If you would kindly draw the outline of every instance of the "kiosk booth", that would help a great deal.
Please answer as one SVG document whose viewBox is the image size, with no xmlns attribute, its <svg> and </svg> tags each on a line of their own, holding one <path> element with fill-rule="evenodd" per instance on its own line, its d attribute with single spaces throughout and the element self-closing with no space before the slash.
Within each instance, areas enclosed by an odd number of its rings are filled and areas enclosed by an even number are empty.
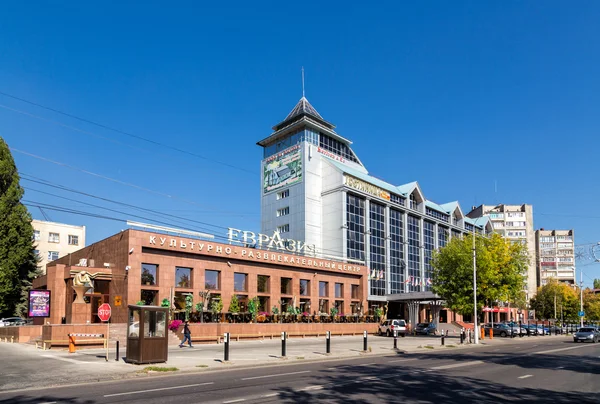
<svg viewBox="0 0 600 404">
<path fill-rule="evenodd" d="M 126 361 L 131 363 L 140 364 L 167 362 L 168 354 L 168 337 L 167 330 L 168 308 L 153 306 L 128 305 L 128 319 L 127 338 Z"/>
</svg>

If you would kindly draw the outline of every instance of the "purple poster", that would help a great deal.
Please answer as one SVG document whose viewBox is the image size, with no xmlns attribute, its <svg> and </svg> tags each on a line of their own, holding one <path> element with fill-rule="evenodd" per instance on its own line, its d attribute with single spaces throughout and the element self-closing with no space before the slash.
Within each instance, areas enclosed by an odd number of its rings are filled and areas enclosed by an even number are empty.
<svg viewBox="0 0 600 404">
<path fill-rule="evenodd" d="M 29 290 L 29 317 L 50 317 L 50 290 Z"/>
</svg>

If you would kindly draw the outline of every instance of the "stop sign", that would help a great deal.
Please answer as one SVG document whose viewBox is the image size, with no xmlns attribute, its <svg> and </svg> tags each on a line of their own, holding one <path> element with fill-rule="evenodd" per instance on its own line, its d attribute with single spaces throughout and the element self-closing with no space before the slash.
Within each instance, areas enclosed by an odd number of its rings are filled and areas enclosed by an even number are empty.
<svg viewBox="0 0 600 404">
<path fill-rule="evenodd" d="M 111 316 L 111 306 L 107 303 L 103 303 L 105 304 L 100 305 L 98 309 L 98 316 L 100 320 L 104 322 L 109 320 Z"/>
</svg>

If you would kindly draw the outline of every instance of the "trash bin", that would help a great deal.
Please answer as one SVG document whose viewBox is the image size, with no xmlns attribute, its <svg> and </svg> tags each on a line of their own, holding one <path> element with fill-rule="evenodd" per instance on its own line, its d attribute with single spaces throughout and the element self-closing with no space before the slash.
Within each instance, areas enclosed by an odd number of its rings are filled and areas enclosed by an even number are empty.
<svg viewBox="0 0 600 404">
<path fill-rule="evenodd" d="M 126 361 L 134 364 L 162 363 L 167 361 L 168 357 L 168 337 L 167 330 L 168 308 L 154 306 L 128 305 L 128 321 L 127 336 Z"/>
</svg>

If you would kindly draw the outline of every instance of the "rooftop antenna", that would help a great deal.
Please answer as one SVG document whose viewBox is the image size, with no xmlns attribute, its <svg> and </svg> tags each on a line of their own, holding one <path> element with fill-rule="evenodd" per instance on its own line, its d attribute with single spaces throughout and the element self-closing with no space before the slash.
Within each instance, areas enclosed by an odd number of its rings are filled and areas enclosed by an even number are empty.
<svg viewBox="0 0 600 404">
<path fill-rule="evenodd" d="M 305 83 L 304 72 L 304 68 L 303 66 L 301 70 L 302 74 L 302 96 L 304 99 L 305 95 Z"/>
</svg>

